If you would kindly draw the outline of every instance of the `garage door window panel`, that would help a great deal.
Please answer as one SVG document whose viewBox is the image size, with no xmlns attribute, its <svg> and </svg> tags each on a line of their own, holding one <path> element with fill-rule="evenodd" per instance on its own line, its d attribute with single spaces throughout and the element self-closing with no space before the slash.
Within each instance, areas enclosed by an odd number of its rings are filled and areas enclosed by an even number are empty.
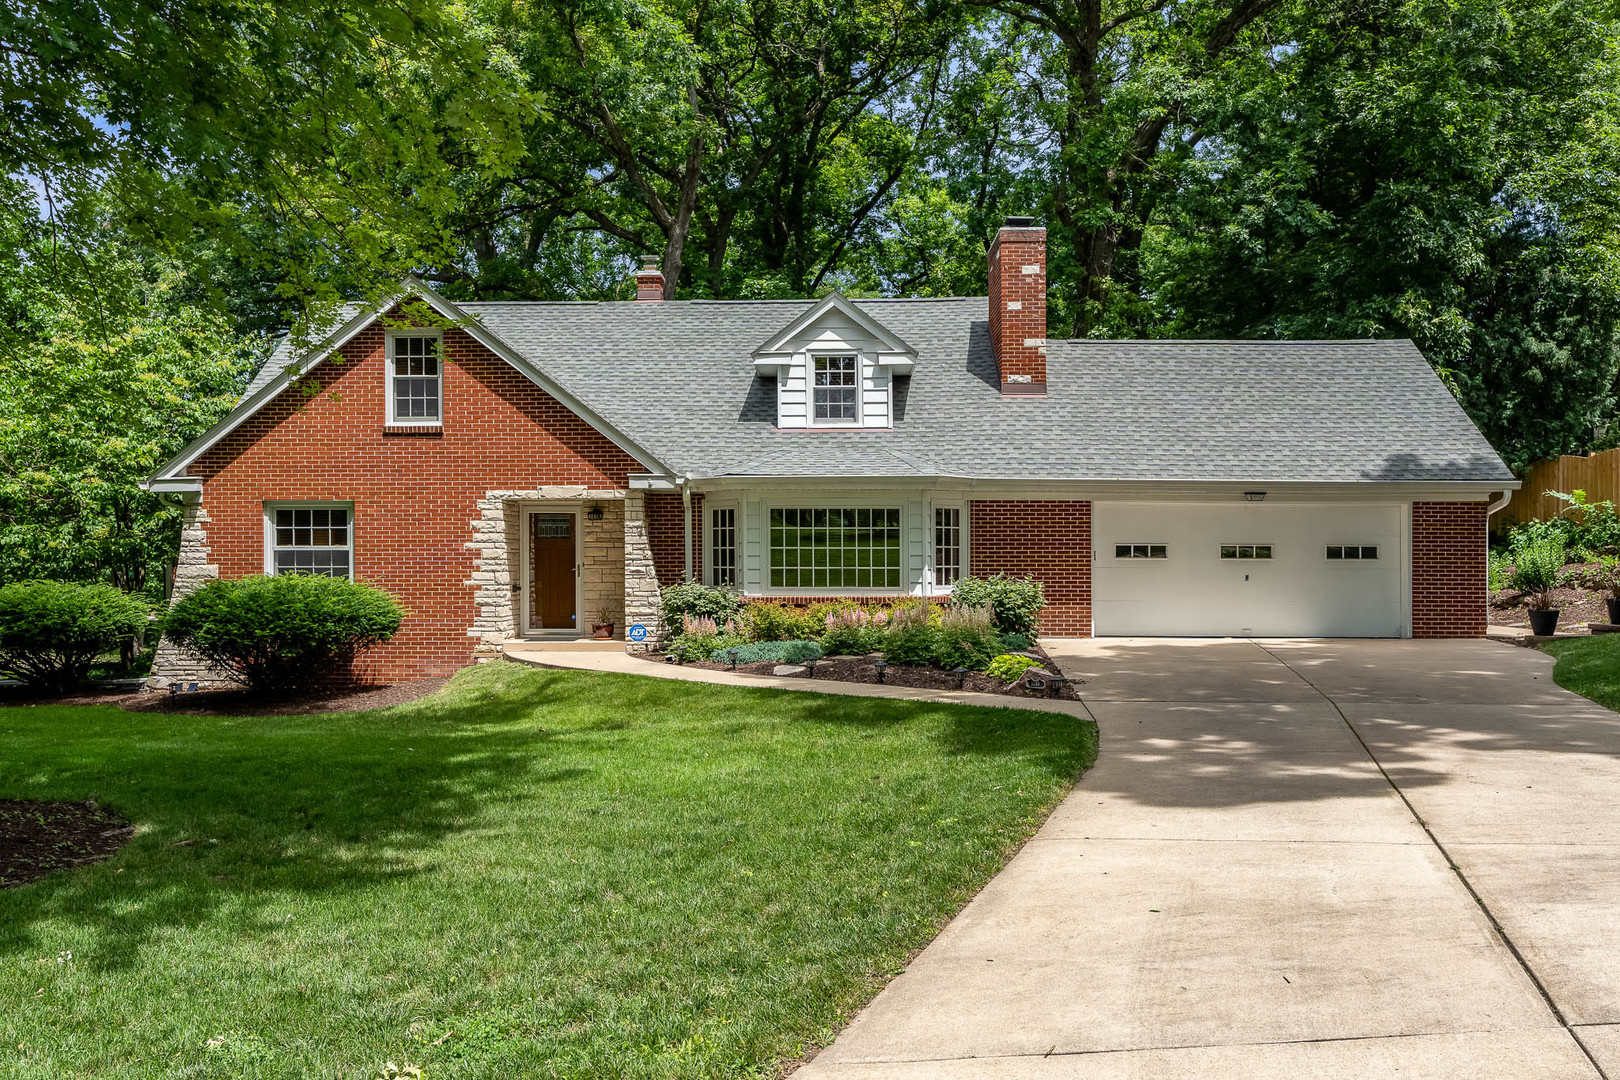
<svg viewBox="0 0 1620 1080">
<path fill-rule="evenodd" d="M 1144 543 L 1123 543 L 1114 545 L 1114 555 L 1116 559 L 1155 560 L 1163 560 L 1168 558 L 1168 546 L 1164 544 Z"/>
<path fill-rule="evenodd" d="M 1220 550 L 1220 557 L 1224 560 L 1270 560 L 1273 556 L 1273 546 L 1269 544 L 1222 544 Z"/>
<path fill-rule="evenodd" d="M 1326 557 L 1328 561 L 1373 561 L 1379 559 L 1379 548 L 1375 545 L 1329 545 L 1326 549 Z"/>
</svg>

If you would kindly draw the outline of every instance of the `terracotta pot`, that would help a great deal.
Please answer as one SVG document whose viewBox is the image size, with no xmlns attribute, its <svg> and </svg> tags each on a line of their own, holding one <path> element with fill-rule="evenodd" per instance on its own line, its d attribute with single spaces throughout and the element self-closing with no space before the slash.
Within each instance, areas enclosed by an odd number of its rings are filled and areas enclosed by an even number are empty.
<svg viewBox="0 0 1620 1080">
<path fill-rule="evenodd" d="M 614 624 L 610 622 L 597 622 L 592 624 L 592 628 L 593 638 L 597 640 L 611 640 L 613 636 Z"/>
<path fill-rule="evenodd" d="M 1560 609 L 1531 609 L 1528 613 L 1532 634 L 1536 636 L 1552 636 L 1555 632 L 1560 613 Z"/>
</svg>

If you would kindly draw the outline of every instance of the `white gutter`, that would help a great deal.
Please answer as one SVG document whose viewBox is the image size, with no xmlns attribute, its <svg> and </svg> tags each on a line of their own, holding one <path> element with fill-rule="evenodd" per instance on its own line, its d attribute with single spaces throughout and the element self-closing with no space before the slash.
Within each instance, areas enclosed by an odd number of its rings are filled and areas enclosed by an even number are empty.
<svg viewBox="0 0 1620 1080">
<path fill-rule="evenodd" d="M 1487 509 L 1487 525 L 1492 516 L 1497 512 L 1505 507 L 1511 500 L 1513 493 L 1513 489 L 1503 491 L 1500 499 L 1493 502 Z"/>
</svg>

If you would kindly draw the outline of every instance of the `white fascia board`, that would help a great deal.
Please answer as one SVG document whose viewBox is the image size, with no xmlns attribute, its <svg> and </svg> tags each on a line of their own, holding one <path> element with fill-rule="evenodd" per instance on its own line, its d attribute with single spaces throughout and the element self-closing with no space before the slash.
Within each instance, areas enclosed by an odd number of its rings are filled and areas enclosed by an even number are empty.
<svg viewBox="0 0 1620 1080">
<path fill-rule="evenodd" d="M 888 368 L 893 374 L 908 374 L 912 372 L 915 366 L 915 356 L 907 353 L 881 352 L 875 357 L 875 363 L 880 367 Z"/>
<path fill-rule="evenodd" d="M 791 490 L 905 488 L 943 489 L 982 499 L 1052 498 L 1097 501 L 1153 501 L 1222 502 L 1242 499 L 1246 491 L 1266 491 L 1266 502 L 1324 502 L 1379 503 L 1417 501 L 1488 502 L 1497 495 L 1520 486 L 1518 481 L 1372 481 L 1350 482 L 1242 480 L 1201 480 L 1127 481 L 1018 478 L 972 478 L 919 474 L 878 476 L 788 477 L 761 475 L 734 475 L 692 478 L 694 491 L 725 491 L 741 489 L 787 489 Z"/>
<path fill-rule="evenodd" d="M 835 290 L 816 305 L 794 320 L 753 351 L 756 360 L 766 356 L 782 354 L 792 339 L 834 309 L 847 316 L 881 344 L 883 353 L 914 359 L 918 351 L 908 343 Z"/>
<path fill-rule="evenodd" d="M 629 478 L 629 486 L 631 490 L 657 491 L 675 491 L 680 489 L 680 481 L 675 477 L 663 475 L 631 474 Z"/>
<path fill-rule="evenodd" d="M 553 379 L 546 375 L 489 330 L 417 279 L 407 278 L 400 289 L 355 316 L 307 354 L 289 363 L 276 377 L 238 405 L 198 439 L 154 473 L 149 482 L 185 479 L 182 471 L 242 423 L 272 401 L 303 373 L 312 370 L 384 313 L 408 298 L 418 297 L 509 364 L 648 469 L 665 468 L 661 462 L 606 421 Z"/>
</svg>

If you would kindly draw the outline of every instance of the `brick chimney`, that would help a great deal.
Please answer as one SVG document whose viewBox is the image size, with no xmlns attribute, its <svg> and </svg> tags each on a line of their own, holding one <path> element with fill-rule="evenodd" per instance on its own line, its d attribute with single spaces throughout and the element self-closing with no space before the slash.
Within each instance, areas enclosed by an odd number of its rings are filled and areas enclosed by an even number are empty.
<svg viewBox="0 0 1620 1080">
<path fill-rule="evenodd" d="M 665 279 L 660 267 L 660 258 L 656 255 L 643 255 L 642 266 L 636 275 L 637 287 L 636 301 L 661 301 L 665 299 Z"/>
<path fill-rule="evenodd" d="M 991 339 L 999 369 L 1002 395 L 1045 395 L 1046 391 L 1046 229 L 1034 226 L 1033 217 L 1008 217 L 990 247 L 988 269 L 989 315 Z"/>
</svg>

